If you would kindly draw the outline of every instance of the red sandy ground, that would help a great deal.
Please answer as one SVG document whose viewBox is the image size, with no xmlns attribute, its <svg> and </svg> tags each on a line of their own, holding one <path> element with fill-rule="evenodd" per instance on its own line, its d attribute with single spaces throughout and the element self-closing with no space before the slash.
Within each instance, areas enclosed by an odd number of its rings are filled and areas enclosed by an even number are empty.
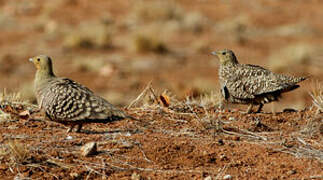
<svg viewBox="0 0 323 180">
<path fill-rule="evenodd" d="M 322 66 L 308 64 L 290 65 L 285 73 L 300 76 L 311 76 L 311 80 L 305 81 L 297 91 L 286 94 L 280 103 L 265 106 L 265 113 L 247 115 L 236 111 L 219 112 L 210 107 L 207 111 L 196 105 L 191 108 L 168 108 L 152 106 L 133 108 L 125 110 L 141 121 L 126 120 L 107 124 L 92 124 L 85 126 L 82 133 L 66 133 L 66 127 L 55 123 L 44 121 L 36 114 L 24 117 L 16 116 L 15 113 L 23 112 L 25 108 L 11 109 L 2 105 L 1 109 L 14 114 L 13 120 L 2 121 L 0 125 L 0 179 L 26 178 L 39 179 L 202 179 L 209 176 L 213 179 L 220 179 L 229 174 L 235 179 L 318 179 L 323 177 L 322 154 L 322 114 L 316 114 L 309 95 L 313 81 L 323 81 Z M 218 92 L 217 63 L 214 57 L 208 55 L 211 50 L 229 48 L 234 50 L 241 62 L 267 66 L 267 56 L 287 46 L 300 43 L 315 45 L 323 43 L 323 1 L 314 0 L 298 1 L 293 0 L 277 1 L 258 0 L 253 2 L 236 0 L 231 1 L 201 0 L 178 0 L 174 2 L 186 12 L 198 12 L 209 19 L 209 23 L 201 33 L 183 31 L 172 33 L 164 39 L 170 52 L 165 54 L 139 53 L 128 50 L 132 29 L 125 24 L 138 0 L 122 0 L 118 1 L 96 0 L 91 1 L 79 0 L 53 1 L 36 0 L 32 1 L 12 0 L 8 1 L 0 0 L 0 89 L 6 88 L 10 91 L 19 91 L 25 87 L 32 87 L 35 68 L 28 62 L 28 58 L 37 54 L 47 54 L 53 57 L 57 74 L 72 78 L 109 99 L 119 95 L 112 103 L 121 106 L 129 104 L 151 80 L 156 91 L 170 90 L 180 99 L 184 99 L 188 96 L 197 96 L 204 93 L 194 82 L 199 79 Z M 113 49 L 63 49 L 63 35 L 50 33 L 50 28 L 56 27 L 58 31 L 69 25 L 71 29 L 81 22 L 97 21 L 106 17 L 112 17 L 116 30 L 113 35 Z M 307 34 L 302 32 L 285 36 L 251 34 L 241 41 L 232 39 L 228 33 L 219 31 L 212 26 L 244 16 L 248 17 L 246 28 L 261 29 L 268 32 L 277 27 L 305 22 L 314 31 Z M 98 73 L 101 69 L 94 71 L 85 71 L 81 68 L 77 68 L 71 63 L 88 56 L 93 57 L 105 57 L 106 64 L 114 66 L 113 74 L 106 77 Z M 88 157 L 80 156 L 80 149 L 85 143 L 93 141 L 98 143 L 98 154 Z M 147 64 L 137 69 L 129 65 L 146 59 L 150 68 L 144 68 Z M 11 144 L 16 144 L 21 151 L 17 153 L 10 151 Z M 296 108 L 297 112 L 280 112 L 287 107 Z M 201 42 L 203 47 L 199 50 L 193 45 Z M 111 91 L 113 95 L 105 94 Z"/>
<path fill-rule="evenodd" d="M 209 176 L 220 179 L 229 174 L 235 179 L 313 179 L 322 177 L 322 115 L 309 110 L 298 112 L 289 112 L 273 114 L 269 113 L 251 114 L 247 115 L 240 112 L 215 112 L 212 108 L 206 111 L 198 107 L 192 106 L 193 112 L 184 108 L 165 108 L 153 106 L 146 108 L 132 108 L 127 112 L 141 121 L 127 120 L 106 124 L 93 124 L 85 126 L 81 133 L 66 133 L 66 127 L 55 123 L 42 121 L 40 115 L 34 114 L 27 120 L 28 116 L 9 122 L 2 123 L 1 130 L 2 134 L 0 142 L 8 146 L 9 139 L 15 139 L 14 144 L 21 144 L 26 153 L 23 159 L 19 161 L 14 151 L 2 157 L 0 169 L 2 179 L 16 177 L 37 179 L 41 177 L 47 179 L 127 179 L 131 178 L 148 179 L 201 179 Z M 98 142 L 98 153 L 89 157 L 82 157 L 80 148 L 88 142 Z M 12 113 L 22 111 L 7 107 Z"/>
</svg>

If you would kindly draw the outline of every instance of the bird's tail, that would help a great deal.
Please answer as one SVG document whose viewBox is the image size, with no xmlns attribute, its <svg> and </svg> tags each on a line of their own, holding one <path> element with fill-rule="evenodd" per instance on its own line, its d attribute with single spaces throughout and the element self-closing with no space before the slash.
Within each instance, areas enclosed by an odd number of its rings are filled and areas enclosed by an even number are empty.
<svg viewBox="0 0 323 180">
<path fill-rule="evenodd" d="M 138 119 L 134 117 L 129 115 L 125 112 L 121 110 L 117 110 L 119 111 L 114 111 L 114 116 L 119 117 L 119 119 L 128 119 L 140 121 Z"/>
<path fill-rule="evenodd" d="M 305 80 L 309 78 L 309 76 L 305 76 L 307 77 L 298 77 L 293 80 L 293 84 L 294 82 L 295 84 Z"/>
<path fill-rule="evenodd" d="M 297 85 L 294 85 L 292 86 L 288 86 L 288 87 L 283 89 L 281 92 L 283 93 L 291 91 L 298 88 L 299 87 L 301 86 Z"/>
</svg>

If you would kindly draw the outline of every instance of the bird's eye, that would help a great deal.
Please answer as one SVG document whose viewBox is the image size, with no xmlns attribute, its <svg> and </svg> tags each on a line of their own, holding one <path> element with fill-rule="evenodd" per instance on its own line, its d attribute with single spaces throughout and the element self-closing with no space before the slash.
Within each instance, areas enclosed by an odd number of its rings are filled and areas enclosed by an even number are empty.
<svg viewBox="0 0 323 180">
<path fill-rule="evenodd" d="M 40 58 L 37 58 L 37 61 L 40 61 Z"/>
<path fill-rule="evenodd" d="M 226 53 L 227 52 L 222 52 L 222 55 L 225 55 Z"/>
</svg>

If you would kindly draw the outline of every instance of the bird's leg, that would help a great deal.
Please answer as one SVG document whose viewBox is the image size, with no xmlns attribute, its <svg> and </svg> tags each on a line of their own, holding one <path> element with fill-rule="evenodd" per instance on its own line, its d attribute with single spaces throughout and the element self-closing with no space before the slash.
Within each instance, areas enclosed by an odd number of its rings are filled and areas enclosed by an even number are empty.
<svg viewBox="0 0 323 180">
<path fill-rule="evenodd" d="M 260 113 L 262 109 L 263 105 L 264 104 L 259 104 L 258 111 L 257 109 L 256 113 Z"/>
<path fill-rule="evenodd" d="M 77 125 L 76 130 L 76 132 L 80 132 L 81 128 L 82 128 L 82 124 L 77 124 L 76 127 Z"/>
<path fill-rule="evenodd" d="M 248 114 L 250 114 L 252 112 L 253 104 L 250 104 L 248 107 L 247 111 L 245 112 Z"/>
<path fill-rule="evenodd" d="M 73 124 L 68 128 L 67 133 L 72 132 L 73 129 L 75 125 Z"/>
<path fill-rule="evenodd" d="M 42 108 L 42 99 L 41 97 L 39 104 L 38 105 L 38 109 L 33 112 L 41 112 Z"/>
<path fill-rule="evenodd" d="M 42 107 L 41 104 L 38 104 L 38 107 L 34 109 L 30 110 L 30 112 L 31 114 L 36 113 L 38 113 L 42 111 Z"/>
<path fill-rule="evenodd" d="M 225 101 L 226 100 L 222 99 L 219 105 L 219 108 L 222 112 L 224 109 Z"/>
</svg>

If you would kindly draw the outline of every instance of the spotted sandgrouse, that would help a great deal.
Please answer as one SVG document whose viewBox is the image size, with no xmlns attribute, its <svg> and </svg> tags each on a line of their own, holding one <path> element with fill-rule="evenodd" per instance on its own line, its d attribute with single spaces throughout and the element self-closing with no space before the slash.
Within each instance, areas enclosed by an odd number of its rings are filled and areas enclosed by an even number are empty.
<svg viewBox="0 0 323 180">
<path fill-rule="evenodd" d="M 113 121 L 130 117 L 104 99 L 96 95 L 86 87 L 70 79 L 66 78 L 56 77 L 53 72 L 52 61 L 50 57 L 44 55 L 40 55 L 29 59 L 35 66 L 37 70 L 34 82 L 34 89 L 38 104 L 40 109 L 42 109 L 50 120 L 58 122 L 71 127 L 66 132 L 71 132 L 74 126 L 77 126 L 76 132 L 81 132 L 82 124 L 91 123 L 107 123 Z"/>
<path fill-rule="evenodd" d="M 226 49 L 218 51 L 211 52 L 212 55 L 216 55 L 220 61 L 219 76 L 221 88 L 221 93 L 225 101 L 232 103 L 241 104 L 249 104 L 248 108 L 247 113 L 251 113 L 253 105 L 259 105 L 259 109 L 255 112 L 260 112 L 264 104 L 276 101 L 280 98 L 282 93 L 286 92 L 291 91 L 299 87 L 298 83 L 306 79 L 305 77 L 293 77 L 280 74 L 276 74 L 262 67 L 256 65 L 244 64 L 239 64 L 239 63 L 233 51 Z"/>
</svg>

